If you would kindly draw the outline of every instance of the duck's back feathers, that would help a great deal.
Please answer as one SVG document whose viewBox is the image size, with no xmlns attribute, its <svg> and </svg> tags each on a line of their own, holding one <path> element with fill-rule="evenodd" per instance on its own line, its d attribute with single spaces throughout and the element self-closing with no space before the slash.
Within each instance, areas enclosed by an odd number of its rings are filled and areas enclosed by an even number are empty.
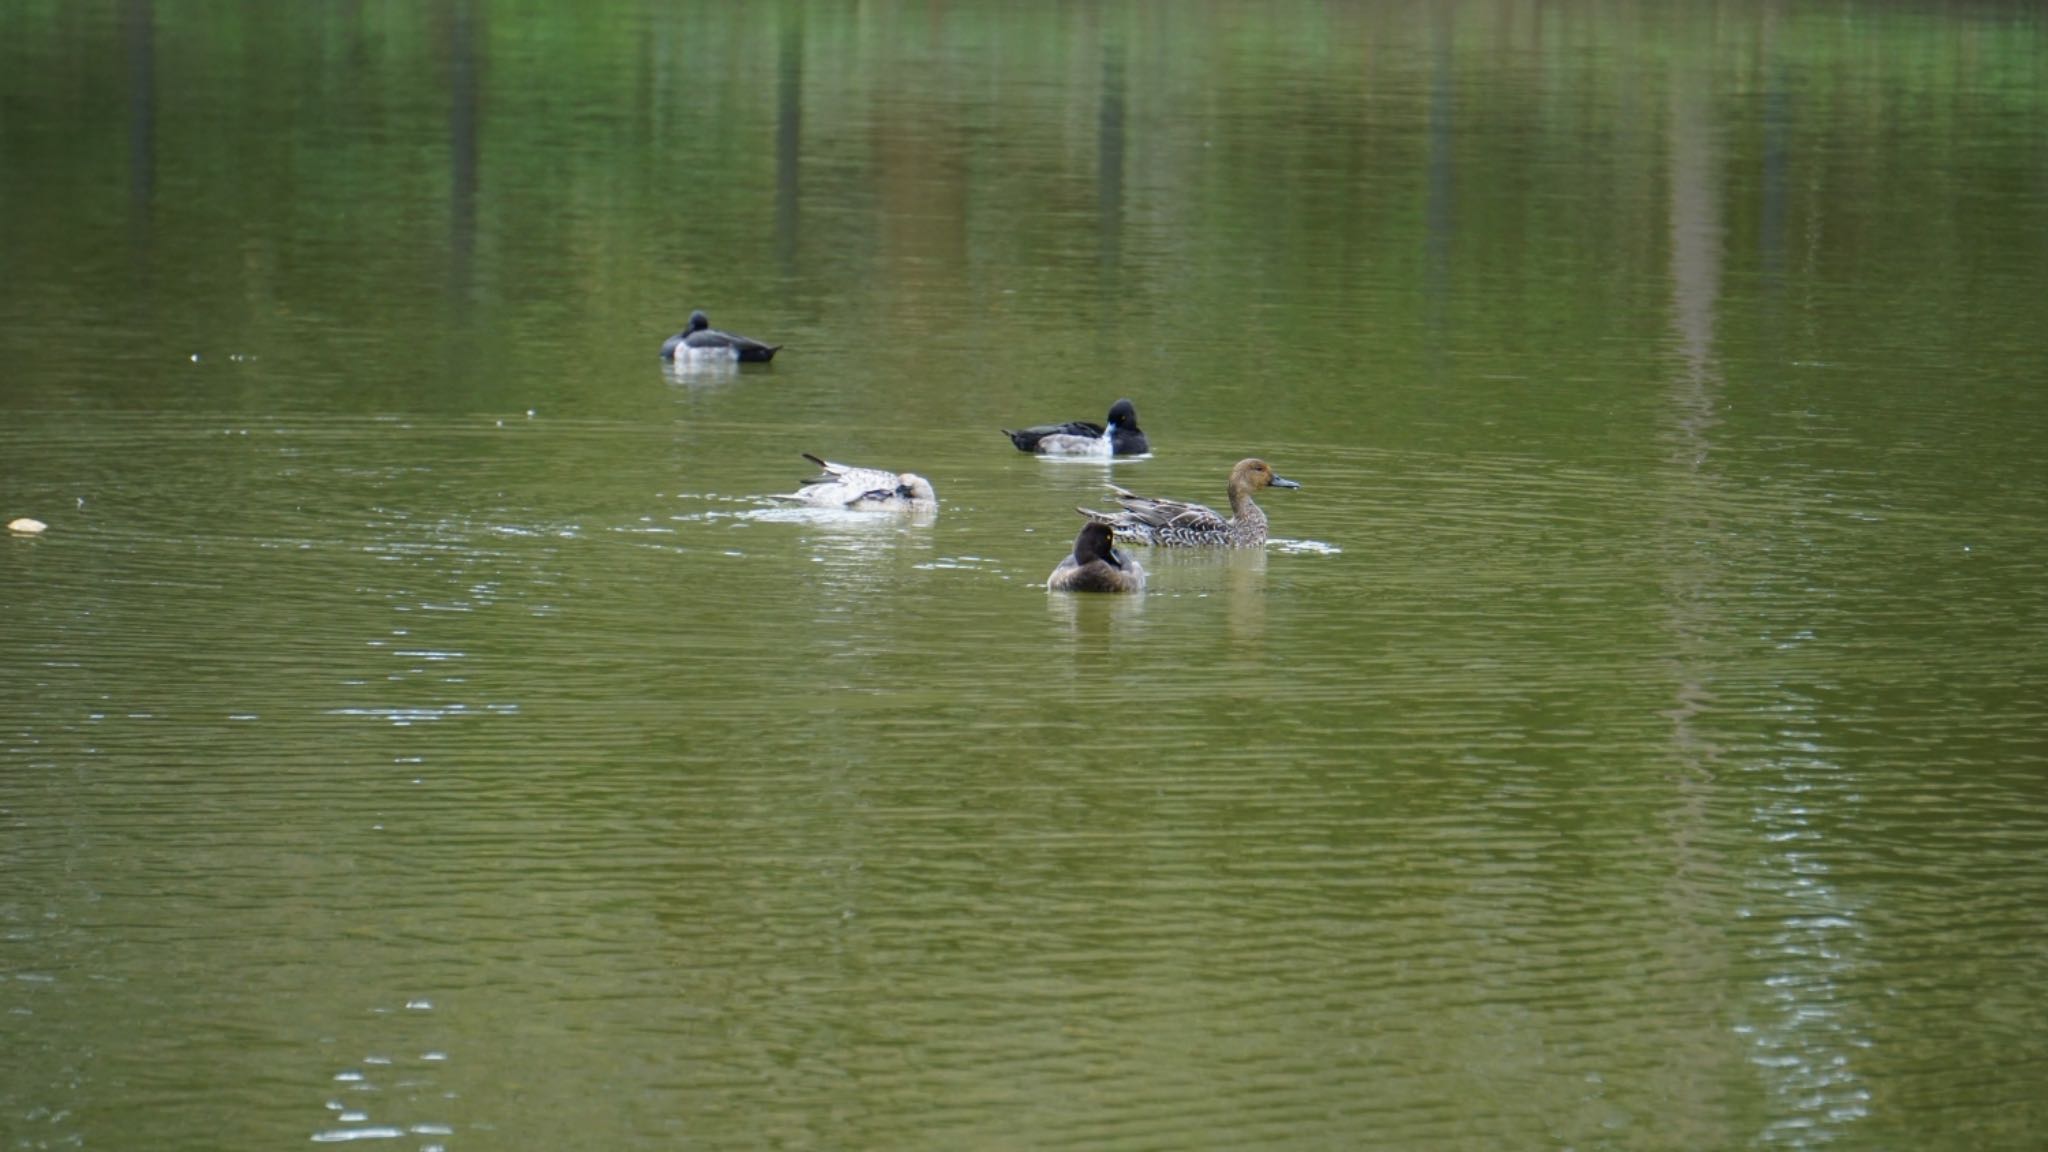
<svg viewBox="0 0 2048 1152">
<path fill-rule="evenodd" d="M 1197 503 L 1148 498 L 1111 484 L 1110 488 L 1122 510 L 1108 513 L 1076 507 L 1077 512 L 1110 528 L 1118 538 L 1149 545 L 1202 542 L 1213 538 L 1220 543 L 1232 533 L 1232 522 L 1207 506 Z"/>
<path fill-rule="evenodd" d="M 710 329 L 685 334 L 681 342 L 691 355 L 728 356 L 742 362 L 766 362 L 771 360 L 780 347 L 746 337 Z"/>
<path fill-rule="evenodd" d="M 1099 439 L 1103 436 L 1103 426 L 1092 422 L 1074 421 L 1068 423 L 1039 425 L 1017 430 L 1003 429 L 1004 434 L 1008 436 L 1019 450 L 1034 453 L 1042 451 L 1040 444 L 1050 437 L 1069 437 Z"/>
</svg>

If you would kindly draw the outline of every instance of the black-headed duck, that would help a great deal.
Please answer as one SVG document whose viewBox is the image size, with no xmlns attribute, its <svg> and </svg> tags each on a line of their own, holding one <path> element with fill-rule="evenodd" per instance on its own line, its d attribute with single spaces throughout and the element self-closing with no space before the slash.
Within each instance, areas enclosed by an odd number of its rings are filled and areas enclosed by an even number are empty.
<svg viewBox="0 0 2048 1152">
<path fill-rule="evenodd" d="M 1019 430 L 1003 430 L 1019 450 L 1036 454 L 1058 456 L 1123 456 L 1140 455 L 1149 451 L 1148 439 L 1138 425 L 1134 406 L 1129 399 L 1120 399 L 1109 409 L 1106 426 L 1084 421 L 1035 426 Z"/>
<path fill-rule="evenodd" d="M 683 330 L 667 339 L 663 344 L 661 356 L 664 361 L 689 360 L 731 360 L 745 362 L 765 362 L 771 360 L 780 347 L 749 338 L 711 328 L 705 312 L 698 310 L 693 312 Z"/>
</svg>

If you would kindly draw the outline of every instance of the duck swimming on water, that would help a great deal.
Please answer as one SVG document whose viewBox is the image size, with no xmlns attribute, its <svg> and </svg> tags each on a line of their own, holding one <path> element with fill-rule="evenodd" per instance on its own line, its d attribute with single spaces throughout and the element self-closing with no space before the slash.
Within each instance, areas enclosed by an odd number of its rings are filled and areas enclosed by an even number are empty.
<svg viewBox="0 0 2048 1152">
<path fill-rule="evenodd" d="M 684 329 L 666 340 L 662 346 L 661 357 L 664 361 L 691 360 L 734 360 L 744 362 L 766 362 L 771 360 L 781 345 L 770 345 L 757 340 L 711 328 L 705 311 L 697 310 L 692 313 Z"/>
<path fill-rule="evenodd" d="M 1083 526 L 1076 538 L 1072 553 L 1063 559 L 1050 574 L 1045 586 L 1050 591 L 1101 592 L 1110 593 L 1143 592 L 1147 576 L 1139 562 L 1112 547 L 1113 535 L 1108 525 L 1091 521 Z"/>
<path fill-rule="evenodd" d="M 858 511 L 935 511 L 936 492 L 927 478 L 911 473 L 897 473 L 830 462 L 806 452 L 803 457 L 823 469 L 821 474 L 807 481 L 794 493 L 775 495 L 772 499 L 797 502 L 817 507 L 840 508 Z"/>
<path fill-rule="evenodd" d="M 1208 507 L 1194 503 L 1146 498 L 1112 484 L 1120 512 L 1102 512 L 1077 507 L 1076 512 L 1110 528 L 1118 539 L 1159 546 L 1260 547 L 1268 540 L 1268 520 L 1252 498 L 1253 491 L 1268 487 L 1296 489 L 1300 484 L 1276 475 L 1263 459 L 1245 458 L 1232 468 L 1228 486 L 1232 515 L 1228 520 Z"/>
<path fill-rule="evenodd" d="M 1109 409 L 1106 427 L 1092 422 L 1080 421 L 1035 426 L 1018 430 L 1002 429 L 1019 450 L 1036 454 L 1058 456 L 1120 456 L 1141 455 L 1149 451 L 1148 439 L 1138 425 L 1134 406 L 1129 399 L 1120 399 Z"/>
</svg>

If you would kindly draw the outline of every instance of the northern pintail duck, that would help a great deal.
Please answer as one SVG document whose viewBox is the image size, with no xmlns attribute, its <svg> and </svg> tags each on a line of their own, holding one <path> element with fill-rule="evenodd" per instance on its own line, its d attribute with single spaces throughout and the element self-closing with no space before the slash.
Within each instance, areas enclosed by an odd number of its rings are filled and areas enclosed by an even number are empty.
<svg viewBox="0 0 2048 1152">
<path fill-rule="evenodd" d="M 1251 496 L 1257 490 L 1268 486 L 1292 489 L 1301 487 L 1298 483 L 1275 475 L 1269 465 L 1259 458 L 1246 458 L 1232 468 L 1228 488 L 1233 516 L 1227 519 L 1201 504 L 1146 498 L 1112 485 L 1121 512 L 1107 513 L 1077 507 L 1079 513 L 1111 528 L 1118 538 L 1151 545 L 1249 547 L 1263 546 L 1268 536 L 1268 520 Z"/>
<path fill-rule="evenodd" d="M 1080 456 L 1140 455 L 1149 451 L 1148 439 L 1138 425 L 1134 406 L 1129 399 L 1120 399 L 1110 409 L 1107 416 L 1107 426 L 1081 421 L 1035 426 L 1019 430 L 1003 430 L 1019 450 L 1043 455 Z"/>
<path fill-rule="evenodd" d="M 1136 560 L 1113 548 L 1113 535 L 1108 525 L 1091 521 L 1083 526 L 1076 538 L 1072 553 L 1063 559 L 1050 574 L 1045 586 L 1050 591 L 1101 592 L 1113 593 L 1142 592 L 1146 582 L 1145 571 Z"/>
<path fill-rule="evenodd" d="M 830 462 L 805 452 L 803 457 L 822 468 L 821 474 L 804 482 L 797 492 L 771 497 L 775 499 L 795 501 L 814 506 L 865 511 L 913 511 L 936 510 L 935 489 L 926 478 L 912 473 L 897 473 Z"/>
<path fill-rule="evenodd" d="M 748 362 L 765 362 L 771 360 L 780 346 L 767 344 L 760 341 L 711 328 L 705 311 L 697 310 L 692 313 L 685 328 L 664 342 L 661 354 L 663 361 L 674 361 L 680 359 L 734 360 Z"/>
</svg>

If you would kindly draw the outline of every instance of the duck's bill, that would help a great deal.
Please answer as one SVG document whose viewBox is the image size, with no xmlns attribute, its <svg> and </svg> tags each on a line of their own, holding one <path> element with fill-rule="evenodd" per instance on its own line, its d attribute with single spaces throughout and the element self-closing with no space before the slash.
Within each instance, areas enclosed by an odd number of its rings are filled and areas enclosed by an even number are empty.
<svg viewBox="0 0 2048 1152">
<path fill-rule="evenodd" d="M 1303 486 L 1298 482 L 1275 475 L 1270 482 L 1272 487 L 1291 489 L 1297 489 Z"/>
</svg>

